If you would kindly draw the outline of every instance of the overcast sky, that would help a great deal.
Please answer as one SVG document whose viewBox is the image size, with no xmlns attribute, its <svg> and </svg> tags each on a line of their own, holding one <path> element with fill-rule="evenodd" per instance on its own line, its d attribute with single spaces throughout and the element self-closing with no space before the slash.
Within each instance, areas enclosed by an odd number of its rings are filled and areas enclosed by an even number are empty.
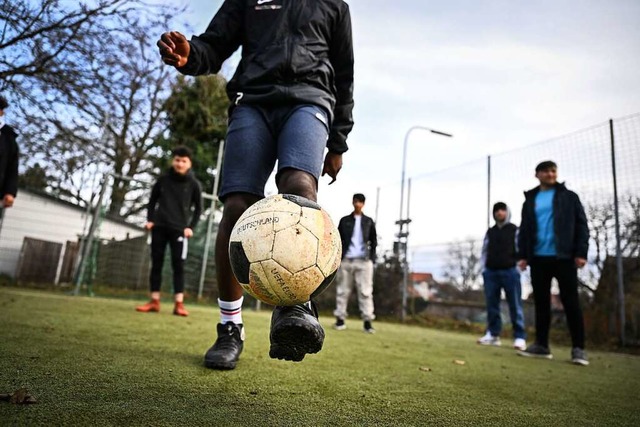
<svg viewBox="0 0 640 427">
<path fill-rule="evenodd" d="M 444 0 L 353 0 L 348 2 L 351 8 L 355 46 L 355 127 L 348 140 L 350 150 L 344 155 L 344 168 L 335 184 L 328 188 L 324 177 L 320 187 L 319 200 L 335 220 L 350 212 L 351 194 L 362 191 L 369 197 L 365 212 L 374 216 L 376 188 L 381 187 L 379 226 L 384 247 L 391 244 L 398 212 L 402 149 L 405 133 L 412 125 L 421 125 L 454 134 L 453 139 L 418 131 L 411 134 L 406 176 L 419 176 L 547 139 L 640 111 L 640 0 L 595 1 L 591 0 L 518 1 Z M 426 204 L 446 205 L 448 199 L 462 196 L 454 192 L 426 200 L 413 194 L 411 211 L 415 221 L 441 221 L 442 213 L 429 208 Z M 222 1 L 195 0 L 190 2 L 189 22 L 196 32 L 202 32 Z M 448 235 L 435 231 L 428 235 L 412 236 L 412 242 L 441 242 Z"/>
</svg>

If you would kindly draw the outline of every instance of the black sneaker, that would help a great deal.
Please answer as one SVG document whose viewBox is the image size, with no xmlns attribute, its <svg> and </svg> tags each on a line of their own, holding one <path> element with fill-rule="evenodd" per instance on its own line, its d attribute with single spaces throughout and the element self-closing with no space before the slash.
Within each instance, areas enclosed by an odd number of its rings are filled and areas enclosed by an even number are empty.
<svg viewBox="0 0 640 427">
<path fill-rule="evenodd" d="M 371 321 L 367 320 L 363 322 L 365 323 L 364 324 L 363 329 L 365 333 L 373 334 L 376 332 L 374 328 L 372 326 Z"/>
<path fill-rule="evenodd" d="M 284 360 L 297 361 L 302 361 L 306 354 L 316 353 L 321 350 L 325 334 L 323 329 L 318 320 L 317 310 L 313 304 L 311 309 L 308 303 L 291 306 L 276 306 L 272 314 L 270 338 L 271 345 L 269 354 L 271 358 Z"/>
<path fill-rule="evenodd" d="M 585 352 L 582 348 L 576 347 L 575 346 L 572 350 L 571 355 L 571 362 L 575 364 L 585 366 L 589 365 L 589 362 Z"/>
<path fill-rule="evenodd" d="M 525 350 L 521 351 L 517 351 L 517 354 L 521 356 L 539 358 L 552 359 L 553 357 L 548 347 L 535 343 L 529 345 Z"/>
<path fill-rule="evenodd" d="M 242 324 L 236 324 L 232 322 L 228 322 L 225 324 L 218 324 L 217 327 L 218 338 L 210 349 L 206 352 L 204 360 L 206 367 L 211 369 L 226 370 L 234 369 L 241 353 L 243 349 L 244 335 L 244 329 Z"/>
<path fill-rule="evenodd" d="M 337 317 L 336 316 L 336 321 L 334 325 L 333 326 L 334 329 L 339 330 L 344 330 L 347 328 L 345 323 L 344 319 Z"/>
</svg>

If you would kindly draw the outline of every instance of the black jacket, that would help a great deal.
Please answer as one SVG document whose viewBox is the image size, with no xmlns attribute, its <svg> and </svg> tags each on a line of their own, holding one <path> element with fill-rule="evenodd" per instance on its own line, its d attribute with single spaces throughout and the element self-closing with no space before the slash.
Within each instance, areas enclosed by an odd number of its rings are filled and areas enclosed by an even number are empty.
<svg viewBox="0 0 640 427">
<path fill-rule="evenodd" d="M 376 261 L 377 233 L 373 219 L 363 214 L 362 213 L 361 224 L 363 238 L 369 259 L 374 262 Z M 342 257 L 345 258 L 353 235 L 355 223 L 355 218 L 353 213 L 340 219 L 338 230 L 340 234 L 342 245 Z"/>
<path fill-rule="evenodd" d="M 160 177 L 153 187 L 148 206 L 147 220 L 154 223 L 154 226 L 163 227 L 179 230 L 186 228 L 194 229 L 198 222 L 202 210 L 201 191 L 201 185 L 191 172 L 186 175 L 179 175 L 172 168 Z"/>
<path fill-rule="evenodd" d="M 269 105 L 312 104 L 325 108 L 330 115 L 332 123 L 327 146 L 331 152 L 342 153 L 348 150 L 346 139 L 353 126 L 353 72 L 354 64 L 349 6 L 341 0 L 225 0 L 204 33 L 191 39 L 190 43 L 191 49 L 187 64 L 178 70 L 184 74 L 197 75 L 219 72 L 223 62 L 242 45 L 242 57 L 235 74 L 226 87 L 229 98 L 235 104 L 245 103 Z"/>
<path fill-rule="evenodd" d="M 572 259 L 576 257 L 587 258 L 589 239 L 589 231 L 585 212 L 577 194 L 569 190 L 563 184 L 557 183 L 553 202 L 555 242 L 558 259 Z M 525 200 L 522 211 L 522 221 L 519 233 L 518 242 L 519 258 L 528 260 L 530 262 L 533 258 L 537 232 L 537 223 L 535 211 L 535 199 L 541 187 L 537 187 L 525 193 Z"/>
<path fill-rule="evenodd" d="M 0 199 L 7 194 L 16 196 L 18 188 L 18 173 L 19 151 L 18 146 L 16 141 L 17 135 L 14 129 L 11 126 L 5 125 L 0 129 Z"/>
<path fill-rule="evenodd" d="M 490 269 L 507 269 L 515 267 L 517 260 L 516 237 L 518 229 L 514 224 L 508 222 L 501 226 L 495 225 L 488 230 L 485 236 L 482 253 L 483 255 L 483 266 Z"/>
</svg>

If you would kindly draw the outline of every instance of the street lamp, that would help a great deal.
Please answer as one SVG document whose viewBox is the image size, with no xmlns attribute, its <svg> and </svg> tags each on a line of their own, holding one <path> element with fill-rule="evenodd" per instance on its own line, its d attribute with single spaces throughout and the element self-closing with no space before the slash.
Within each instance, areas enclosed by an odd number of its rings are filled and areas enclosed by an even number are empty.
<svg viewBox="0 0 640 427">
<path fill-rule="evenodd" d="M 395 248 L 399 259 L 403 264 L 403 277 L 402 300 L 402 307 L 401 320 L 404 321 L 406 317 L 407 307 L 407 292 L 408 270 L 407 249 L 409 232 L 408 231 L 408 224 L 412 221 L 408 217 L 403 219 L 404 203 L 406 164 L 407 146 L 411 132 L 415 130 L 422 130 L 430 132 L 437 135 L 448 137 L 452 137 L 451 134 L 443 132 L 422 126 L 417 125 L 409 128 L 405 135 L 403 149 L 402 171 L 401 178 L 401 192 L 399 220 L 395 222 L 399 227 L 399 231 L 397 235 L 397 247 Z M 403 230 L 405 225 L 407 225 L 407 231 Z"/>
</svg>

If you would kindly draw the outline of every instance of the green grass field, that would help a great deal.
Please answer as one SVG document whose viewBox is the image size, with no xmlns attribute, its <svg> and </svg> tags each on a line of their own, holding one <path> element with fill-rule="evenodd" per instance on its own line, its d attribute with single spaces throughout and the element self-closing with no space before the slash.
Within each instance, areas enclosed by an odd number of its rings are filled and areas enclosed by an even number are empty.
<svg viewBox="0 0 640 427">
<path fill-rule="evenodd" d="M 0 402 L 0 425 L 200 425 L 204 426 L 371 425 L 554 425 L 640 425 L 640 357 L 600 352 L 590 352 L 591 366 L 585 368 L 568 364 L 569 348 L 553 347 L 555 361 L 533 360 L 519 357 L 509 348 L 489 348 L 477 346 L 472 335 L 378 322 L 376 335 L 363 334 L 360 321 L 350 320 L 346 331 L 337 332 L 329 328 L 333 318 L 320 318 L 328 333 L 323 351 L 298 363 L 271 360 L 268 356 L 268 328 L 270 312 L 244 312 L 247 336 L 244 352 L 236 370 L 224 372 L 206 370 L 202 365 L 203 354 L 213 341 L 217 310 L 200 306 L 188 306 L 193 315 L 185 319 L 172 316 L 168 302 L 159 314 L 135 313 L 133 301 L 101 298 L 73 297 L 47 292 L 0 288 L 0 395 L 26 386 L 39 403 L 30 406 Z"/>
</svg>

